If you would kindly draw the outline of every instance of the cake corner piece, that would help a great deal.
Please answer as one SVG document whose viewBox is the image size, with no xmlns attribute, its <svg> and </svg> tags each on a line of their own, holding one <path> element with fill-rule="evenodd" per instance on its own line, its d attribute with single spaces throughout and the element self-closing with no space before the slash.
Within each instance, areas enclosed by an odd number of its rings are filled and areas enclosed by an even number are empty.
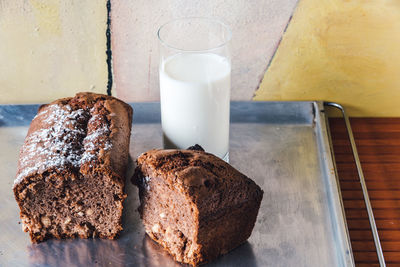
<svg viewBox="0 0 400 267">
<path fill-rule="evenodd" d="M 226 253 L 242 244 L 249 238 L 254 227 L 263 195 L 261 188 L 250 179 L 219 158 L 199 149 L 197 150 L 151 150 L 141 155 L 137 160 L 137 167 L 132 180 L 139 188 L 140 205 L 138 209 L 144 225 L 146 233 L 156 242 L 162 246 L 179 262 L 190 264 L 194 266 L 208 262 Z"/>
</svg>

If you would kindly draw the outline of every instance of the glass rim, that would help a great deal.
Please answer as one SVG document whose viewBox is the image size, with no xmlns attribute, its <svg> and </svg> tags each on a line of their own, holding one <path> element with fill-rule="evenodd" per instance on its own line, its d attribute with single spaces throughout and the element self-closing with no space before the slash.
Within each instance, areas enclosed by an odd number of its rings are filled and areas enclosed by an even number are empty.
<svg viewBox="0 0 400 267">
<path fill-rule="evenodd" d="M 157 31 L 157 37 L 161 44 L 171 49 L 184 52 L 206 52 L 215 50 L 225 46 L 226 45 L 231 41 L 232 37 L 232 32 L 229 26 L 221 20 L 217 18 L 211 17 L 184 17 L 182 18 L 178 18 L 170 20 L 167 22 L 161 25 Z M 221 42 L 221 44 L 219 44 L 211 48 L 203 49 L 199 49 L 195 50 L 191 49 L 185 49 L 177 47 L 171 45 L 166 41 L 162 39 L 160 34 L 163 29 L 164 28 L 170 24 L 171 24 L 178 21 L 182 21 L 195 20 L 193 19 L 197 19 L 216 23 L 220 25 L 227 31 L 228 35 L 225 41 Z"/>
</svg>

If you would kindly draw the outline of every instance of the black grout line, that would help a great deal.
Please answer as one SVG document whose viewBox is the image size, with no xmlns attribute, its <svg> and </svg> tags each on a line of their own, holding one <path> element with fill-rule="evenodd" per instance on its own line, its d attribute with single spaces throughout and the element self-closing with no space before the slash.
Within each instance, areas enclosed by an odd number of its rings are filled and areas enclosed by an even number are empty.
<svg viewBox="0 0 400 267">
<path fill-rule="evenodd" d="M 288 20 L 286 25 L 278 42 L 276 46 L 276 48 L 274 52 L 267 65 L 266 71 L 264 72 L 265 74 L 268 70 L 273 60 L 274 59 L 284 37 L 288 28 L 292 21 L 292 19 L 296 12 L 300 1 L 297 1 L 291 15 Z"/>
<path fill-rule="evenodd" d="M 271 57 L 267 64 L 260 80 L 257 86 L 257 87 L 253 93 L 252 100 L 256 95 L 256 93 L 260 87 L 261 84 L 264 79 L 266 74 L 269 69 L 269 68 L 272 63 L 273 59 L 274 59 L 279 48 L 283 39 L 284 35 L 285 35 L 290 23 L 292 22 L 292 19 L 296 12 L 300 1 L 297 1 L 291 15 L 288 20 L 286 25 L 276 46 L 272 56 Z"/>
<path fill-rule="evenodd" d="M 111 95 L 112 87 L 113 83 L 112 64 L 112 60 L 111 39 L 111 0 L 107 0 L 106 6 L 107 8 L 107 19 L 106 40 L 106 50 L 107 60 L 106 58 L 108 74 L 107 89 L 107 95 Z"/>
</svg>

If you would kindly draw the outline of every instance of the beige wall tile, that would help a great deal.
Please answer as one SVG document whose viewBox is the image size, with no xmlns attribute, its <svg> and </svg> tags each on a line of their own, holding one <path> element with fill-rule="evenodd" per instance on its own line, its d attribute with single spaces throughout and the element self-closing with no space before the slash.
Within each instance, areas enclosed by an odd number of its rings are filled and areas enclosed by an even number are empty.
<svg viewBox="0 0 400 267">
<path fill-rule="evenodd" d="M 357 0 L 353 1 L 337 0 L 302 0 L 299 5 L 270 67 L 267 72 L 255 98 L 257 100 L 325 100 L 338 102 L 345 105 L 351 116 L 371 117 L 380 116 L 400 116 L 400 2 L 375 0 L 367 1 Z"/>
<path fill-rule="evenodd" d="M 117 96 L 128 101 L 155 101 L 159 99 L 158 73 L 158 47 L 156 32 L 159 26 L 174 18 L 196 16 L 219 17 L 231 26 L 233 32 L 232 47 L 233 68 L 232 73 L 232 100 L 250 100 L 258 86 L 269 62 L 278 44 L 282 34 L 296 5 L 297 0 L 239 0 L 235 1 L 215 0 L 196 1 L 178 0 L 167 1 L 145 0 L 126 1 L 112 0 L 111 14 L 112 20 L 112 42 L 114 83 Z"/>
<path fill-rule="evenodd" d="M 105 37 L 107 13 L 105 0 L 91 1 L 27 0 L 2 0 L 0 6 L 0 103 L 27 103 L 48 102 L 56 98 L 70 96 L 79 91 L 106 92 L 107 77 L 106 50 L 106 35 Z"/>
</svg>

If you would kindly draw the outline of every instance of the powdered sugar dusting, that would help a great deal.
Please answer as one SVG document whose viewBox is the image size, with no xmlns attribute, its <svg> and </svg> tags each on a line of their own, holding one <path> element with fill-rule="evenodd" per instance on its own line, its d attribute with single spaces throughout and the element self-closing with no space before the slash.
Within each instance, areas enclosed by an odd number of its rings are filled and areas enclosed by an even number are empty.
<svg viewBox="0 0 400 267">
<path fill-rule="evenodd" d="M 20 182 L 24 177 L 37 173 L 42 173 L 50 169 L 56 168 L 61 171 L 70 168 L 79 169 L 82 164 L 97 159 L 102 148 L 105 152 L 111 148 L 111 144 L 108 137 L 110 132 L 105 116 L 97 115 L 90 116 L 95 110 L 88 111 L 83 109 L 73 110 L 70 105 L 61 106 L 56 103 L 47 107 L 36 115 L 34 119 L 40 119 L 43 127 L 29 134 L 26 139 L 20 153 L 19 170 L 21 170 L 14 181 L 14 185 Z"/>
<path fill-rule="evenodd" d="M 82 154 L 81 161 L 82 164 L 96 159 L 98 152 L 100 143 L 103 143 L 103 149 L 107 151 L 111 148 L 111 144 L 107 138 L 106 138 L 110 133 L 108 126 L 104 123 L 105 119 L 103 116 L 98 115 L 94 115 L 88 122 L 88 126 L 94 124 L 102 124 L 102 127 L 95 127 L 93 132 L 88 132 L 87 136 L 85 137 L 83 141 L 84 153 Z"/>
</svg>

